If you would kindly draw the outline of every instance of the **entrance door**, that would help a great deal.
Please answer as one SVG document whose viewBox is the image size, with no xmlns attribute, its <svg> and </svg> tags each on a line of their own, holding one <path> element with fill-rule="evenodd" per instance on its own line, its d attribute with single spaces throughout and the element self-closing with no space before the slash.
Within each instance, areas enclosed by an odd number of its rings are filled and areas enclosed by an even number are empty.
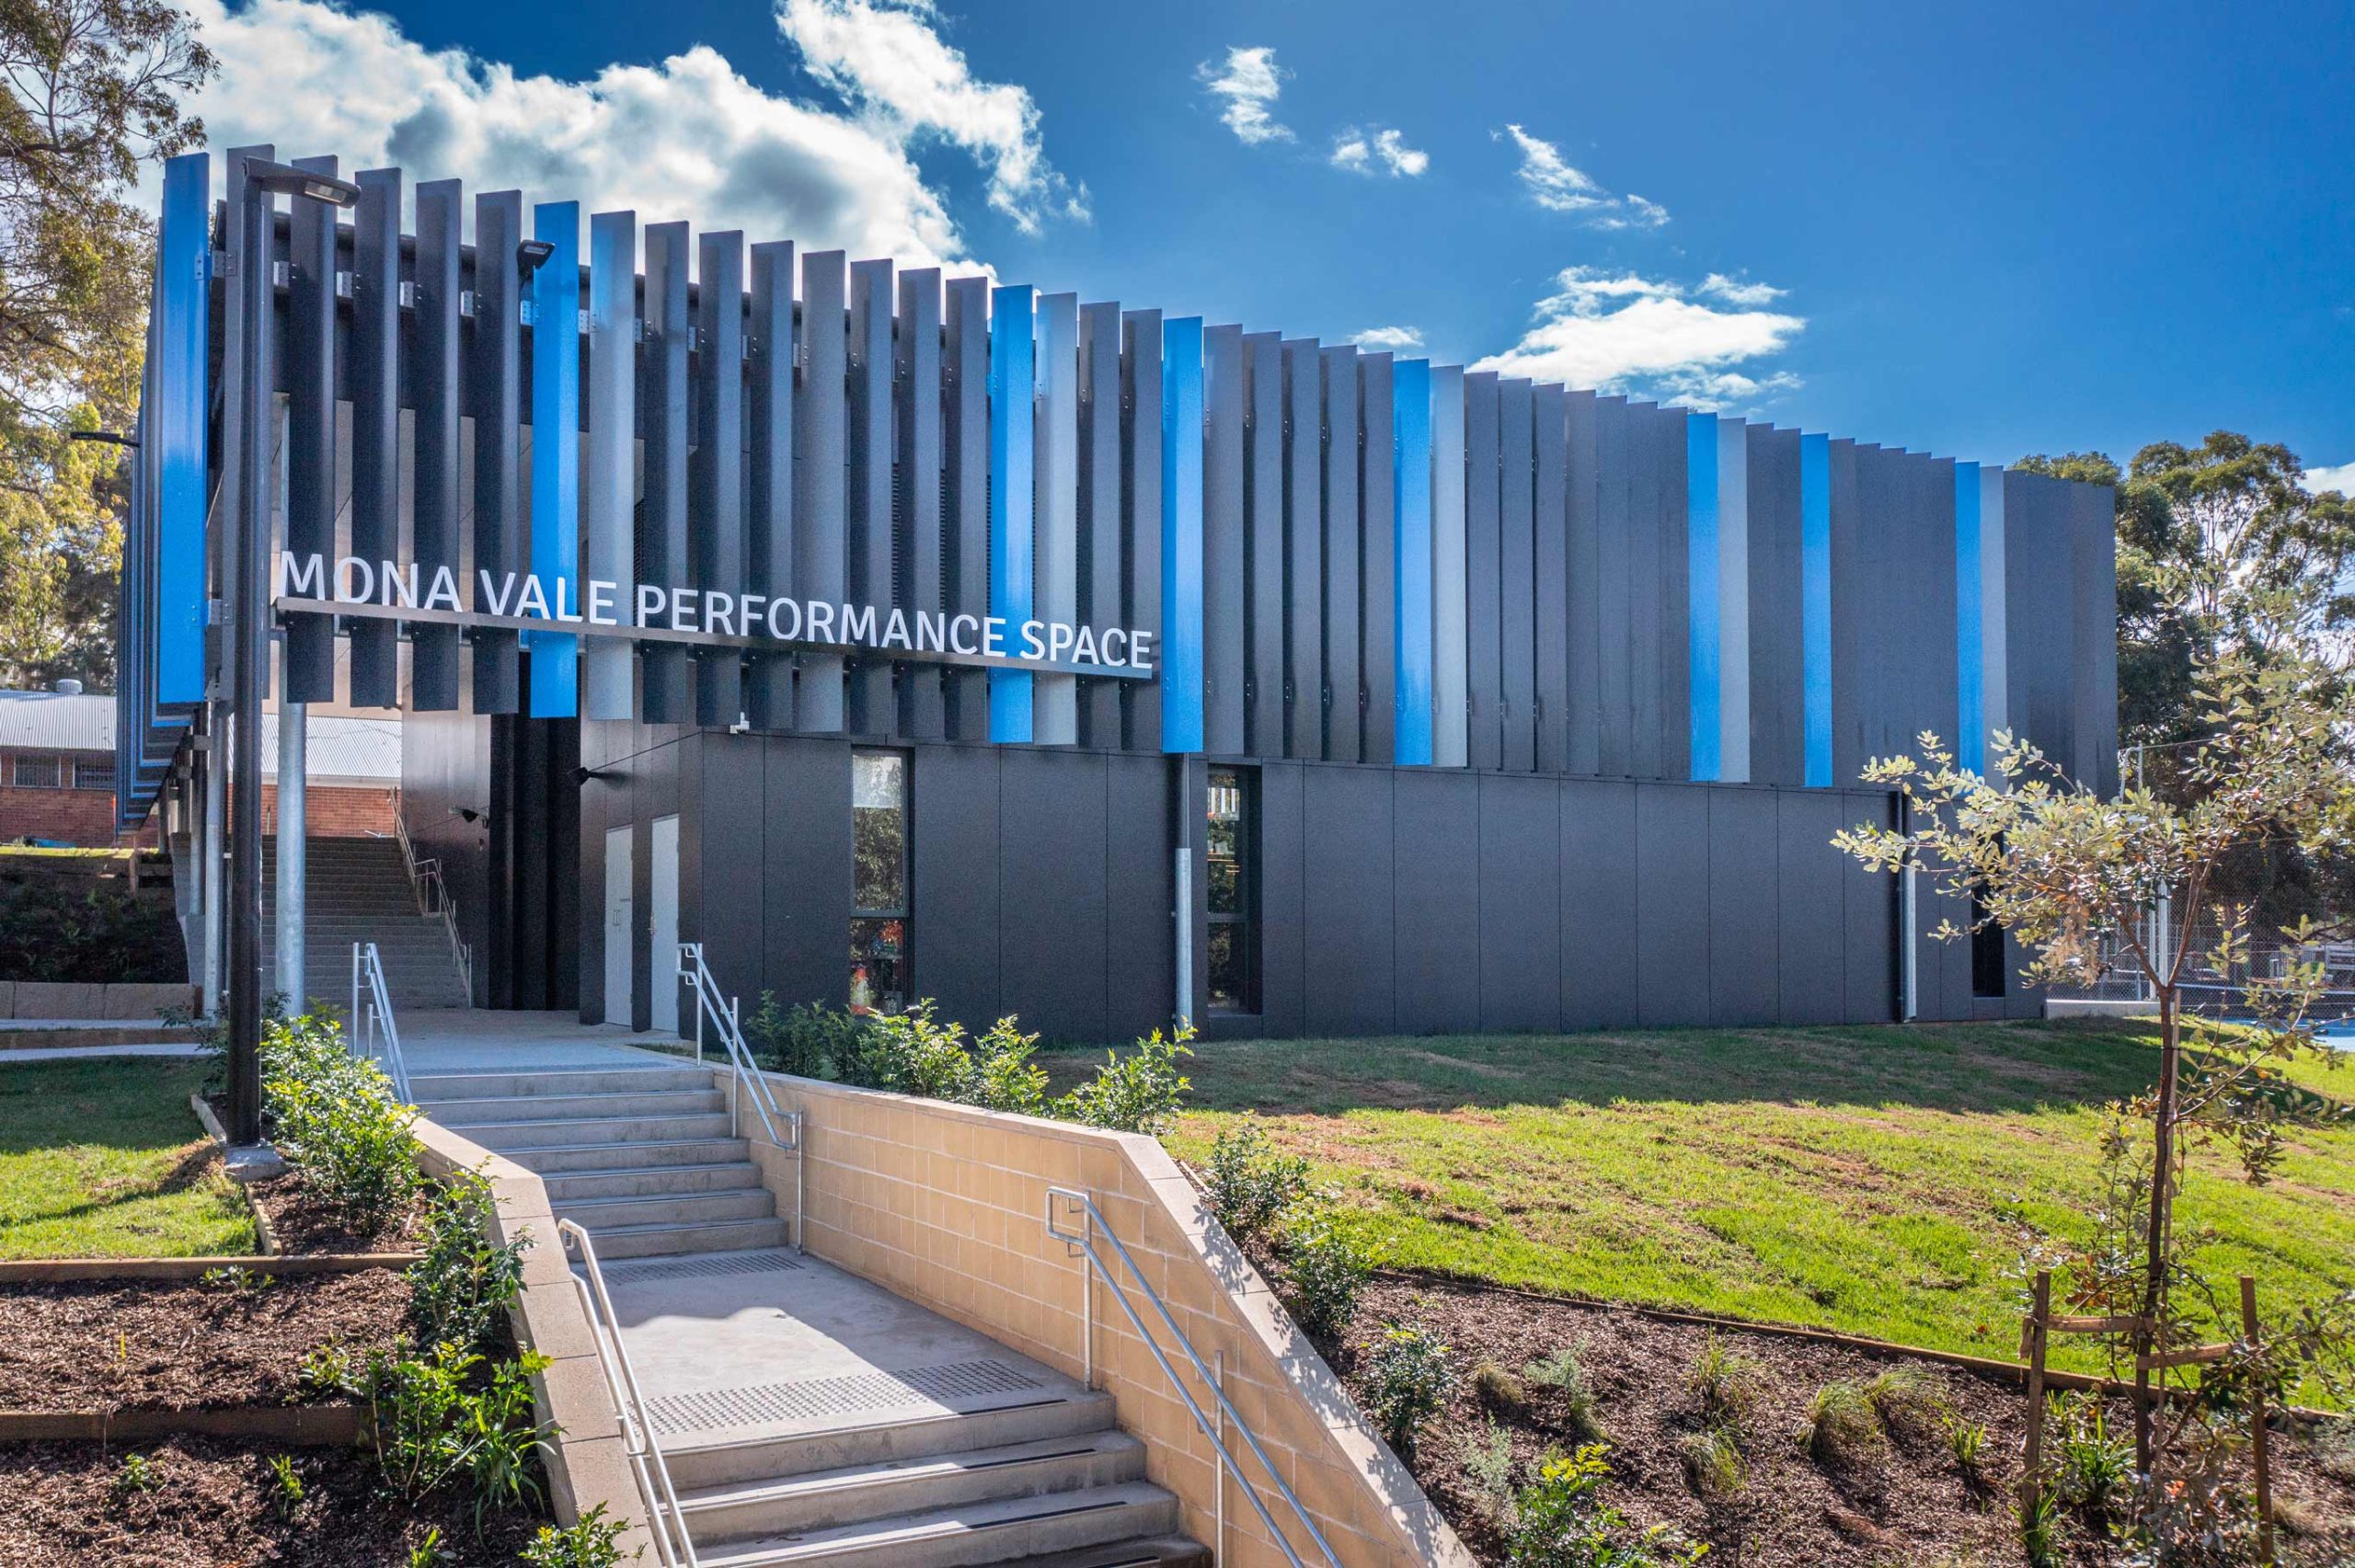
<svg viewBox="0 0 2355 1568">
<path fill-rule="evenodd" d="M 627 1027 L 632 1022 L 632 996 L 634 916 L 633 876 L 634 828 L 626 825 L 607 830 L 605 836 L 604 877 L 604 1022 Z"/>
<path fill-rule="evenodd" d="M 678 907 L 679 903 L 679 819 L 674 814 L 656 818 L 651 824 L 651 890 L 652 991 L 650 1001 L 650 1022 L 652 1029 L 676 1036 L 679 1032 Z"/>
</svg>

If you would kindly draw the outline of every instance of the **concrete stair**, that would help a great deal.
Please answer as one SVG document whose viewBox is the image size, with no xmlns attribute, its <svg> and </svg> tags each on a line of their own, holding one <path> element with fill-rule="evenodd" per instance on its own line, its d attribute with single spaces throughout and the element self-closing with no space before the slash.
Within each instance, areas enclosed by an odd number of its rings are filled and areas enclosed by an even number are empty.
<svg viewBox="0 0 2355 1568">
<path fill-rule="evenodd" d="M 351 946 L 356 943 L 376 943 L 396 1015 L 409 1009 L 468 1006 L 446 930 L 439 917 L 421 916 L 396 841 L 387 838 L 311 838 L 304 844 L 304 995 L 288 1000 L 297 1006 L 316 998 L 350 1006 Z M 279 887 L 275 840 L 264 840 L 263 957 L 266 972 L 275 974 L 274 934 Z"/>
</svg>

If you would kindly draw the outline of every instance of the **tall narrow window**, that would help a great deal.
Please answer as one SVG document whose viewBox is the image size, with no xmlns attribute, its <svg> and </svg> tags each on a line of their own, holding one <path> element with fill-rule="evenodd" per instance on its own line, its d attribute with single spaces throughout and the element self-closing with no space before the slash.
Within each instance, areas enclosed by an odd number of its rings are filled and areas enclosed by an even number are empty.
<svg viewBox="0 0 2355 1568">
<path fill-rule="evenodd" d="M 851 922 L 849 1001 L 854 1009 L 898 1013 L 908 1001 L 911 924 L 908 770 L 905 753 L 861 750 L 853 752 L 853 918 Z"/>
<path fill-rule="evenodd" d="M 1975 891 L 1971 898 L 1972 927 L 1970 936 L 1972 995 L 1981 999 L 2000 999 L 2006 994 L 2006 970 L 2004 930 L 1987 918 L 1987 910 L 1981 896 Z"/>
<path fill-rule="evenodd" d="M 1213 1011 L 1251 1013 L 1259 1011 L 1259 967 L 1256 923 L 1258 841 L 1256 814 L 1256 772 L 1235 768 L 1212 768 L 1209 773 L 1206 843 L 1209 925 L 1207 944 L 1209 1004 Z"/>
</svg>

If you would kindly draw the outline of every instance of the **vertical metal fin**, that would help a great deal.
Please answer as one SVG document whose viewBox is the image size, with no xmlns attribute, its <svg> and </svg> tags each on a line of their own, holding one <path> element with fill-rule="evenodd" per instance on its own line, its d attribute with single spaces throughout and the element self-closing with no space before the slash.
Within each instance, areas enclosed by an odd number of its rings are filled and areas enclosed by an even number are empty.
<svg viewBox="0 0 2355 1568">
<path fill-rule="evenodd" d="M 301 563 L 323 555 L 332 579 L 338 550 L 336 208 L 325 202 L 296 199 L 290 214 L 289 324 L 282 360 L 288 400 L 282 539 L 285 552 Z M 335 697 L 334 621 L 325 614 L 290 614 L 281 647 L 282 701 L 331 702 Z M 334 177 L 340 167 L 335 157 L 297 159 L 295 167 Z"/>
<path fill-rule="evenodd" d="M 511 603 L 521 567 L 520 465 L 521 415 L 520 307 L 517 253 L 522 235 L 522 196 L 518 190 L 479 195 L 477 200 L 473 351 L 468 385 L 473 396 L 475 475 L 473 560 L 477 574 L 475 608 L 489 610 L 494 601 Z M 474 665 L 473 703 L 477 714 L 513 714 L 521 705 L 519 643 L 516 632 L 478 628 L 473 635 Z"/>
<path fill-rule="evenodd" d="M 690 531 L 691 574 L 703 597 L 698 624 L 730 635 L 741 635 L 745 577 L 744 441 L 744 244 L 741 233 L 704 234 L 699 246 L 695 415 L 695 444 L 691 464 L 691 504 L 696 526 Z M 695 662 L 697 721 L 706 727 L 726 727 L 744 715 L 741 653 L 722 644 L 703 649 Z"/>
<path fill-rule="evenodd" d="M 354 238 L 349 376 L 351 407 L 350 555 L 368 563 L 376 575 L 380 600 L 397 603 L 419 603 L 428 589 L 412 555 L 406 565 L 399 559 L 401 174 L 396 168 L 361 172 Z M 355 706 L 399 706 L 398 626 L 390 621 L 356 618 L 348 628 L 350 700 Z"/>
<path fill-rule="evenodd" d="M 425 598 L 447 609 L 466 602 L 461 539 L 461 311 L 463 186 L 457 179 L 421 183 L 417 189 L 413 352 L 408 371 L 415 404 L 414 429 L 412 555 Z M 411 632 L 410 705 L 420 712 L 454 710 L 460 700 L 459 628 L 419 624 Z M 438 587 L 445 587 L 456 602 L 440 603 Z"/>
</svg>

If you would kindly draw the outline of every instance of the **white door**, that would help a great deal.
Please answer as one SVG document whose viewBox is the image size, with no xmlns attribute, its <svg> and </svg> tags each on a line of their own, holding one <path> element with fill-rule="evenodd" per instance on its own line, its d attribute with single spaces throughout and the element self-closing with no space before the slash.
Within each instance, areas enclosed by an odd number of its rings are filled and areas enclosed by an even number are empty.
<svg viewBox="0 0 2355 1568">
<path fill-rule="evenodd" d="M 679 906 L 679 820 L 675 815 L 656 818 L 651 824 L 652 878 L 651 890 L 652 992 L 650 1001 L 650 1024 L 654 1030 L 674 1035 L 679 1033 L 678 910 Z"/>
<path fill-rule="evenodd" d="M 628 1027 L 632 1019 L 632 995 L 634 918 L 633 858 L 634 829 L 626 825 L 606 830 L 604 867 L 604 1020 L 609 1024 Z"/>
</svg>

